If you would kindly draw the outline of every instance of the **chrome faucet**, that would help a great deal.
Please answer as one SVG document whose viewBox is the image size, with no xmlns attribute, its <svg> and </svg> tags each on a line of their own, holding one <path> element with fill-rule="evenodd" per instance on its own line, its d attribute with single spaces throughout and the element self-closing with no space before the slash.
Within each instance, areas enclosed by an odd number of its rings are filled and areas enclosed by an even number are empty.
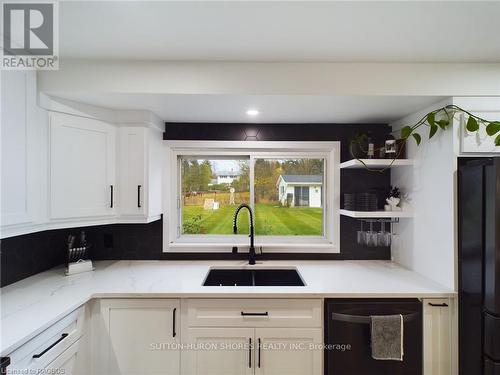
<svg viewBox="0 0 500 375">
<path fill-rule="evenodd" d="M 250 234 L 249 263 L 251 265 L 255 265 L 256 261 L 256 256 L 254 244 L 254 228 L 253 213 L 251 207 L 244 203 L 238 206 L 235 212 L 233 219 L 233 234 L 237 234 L 238 229 L 237 228 L 237 218 L 239 213 L 241 209 L 246 208 L 249 214 L 250 230 Z M 238 249 L 233 247 L 233 252 Z"/>
</svg>

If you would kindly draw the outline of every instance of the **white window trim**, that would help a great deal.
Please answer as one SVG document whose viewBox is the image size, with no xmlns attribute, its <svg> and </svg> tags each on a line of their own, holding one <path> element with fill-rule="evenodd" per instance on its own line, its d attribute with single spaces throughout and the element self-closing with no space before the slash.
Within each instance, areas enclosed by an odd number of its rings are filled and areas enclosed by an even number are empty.
<svg viewBox="0 0 500 375">
<path fill-rule="evenodd" d="M 248 252 L 249 240 L 247 235 L 212 235 L 208 236 L 190 235 L 179 235 L 178 230 L 180 226 L 178 213 L 180 201 L 178 195 L 180 188 L 180 168 L 177 161 L 179 156 L 192 156 L 196 155 L 205 156 L 215 155 L 222 156 L 250 156 L 250 163 L 256 158 L 267 157 L 321 157 L 325 159 L 325 191 L 326 195 L 324 211 L 324 237 L 304 236 L 255 236 L 255 245 L 258 250 L 262 245 L 264 253 L 288 252 L 293 253 L 340 253 L 340 231 L 340 142 L 264 141 L 166 141 L 164 182 L 163 199 L 164 210 L 163 227 L 163 252 L 231 252 L 233 246 L 238 246 L 238 252 Z M 253 186 L 250 186 L 250 196 L 253 203 Z"/>
</svg>

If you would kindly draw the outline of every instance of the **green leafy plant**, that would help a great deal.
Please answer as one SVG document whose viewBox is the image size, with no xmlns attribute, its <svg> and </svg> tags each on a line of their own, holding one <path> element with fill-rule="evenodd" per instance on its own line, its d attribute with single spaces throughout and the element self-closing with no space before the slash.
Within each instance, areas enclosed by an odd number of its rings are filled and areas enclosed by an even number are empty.
<svg viewBox="0 0 500 375">
<path fill-rule="evenodd" d="M 500 121 L 492 121 L 486 120 L 463 109 L 455 105 L 447 105 L 447 106 L 437 109 L 423 116 L 418 122 L 411 126 L 404 126 L 400 131 L 400 137 L 398 141 L 401 145 L 411 138 L 415 141 L 418 146 L 422 141 L 422 137 L 419 132 L 423 127 L 428 129 L 428 138 L 431 139 L 439 130 L 446 131 L 453 123 L 453 119 L 458 115 L 464 115 L 467 119 L 465 127 L 470 132 L 478 132 L 481 126 L 485 126 L 487 135 L 495 138 L 494 142 L 496 146 L 500 146 Z M 350 152 L 353 157 L 361 162 L 367 169 L 372 171 L 383 172 L 391 166 L 398 159 L 404 147 L 399 147 L 398 151 L 387 168 L 381 169 L 373 169 L 367 166 L 365 162 L 355 155 L 353 150 L 356 145 L 363 151 L 363 144 L 367 141 L 368 135 L 358 133 L 350 142 Z"/>
<path fill-rule="evenodd" d="M 392 197 L 396 198 L 400 198 L 401 196 L 400 188 L 391 186 L 388 193 L 387 194 L 387 198 L 391 198 Z"/>
<path fill-rule="evenodd" d="M 183 232 L 186 234 L 198 234 L 203 231 L 201 230 L 203 229 L 201 225 L 202 218 L 202 214 L 198 214 L 187 220 L 183 223 Z"/>
</svg>

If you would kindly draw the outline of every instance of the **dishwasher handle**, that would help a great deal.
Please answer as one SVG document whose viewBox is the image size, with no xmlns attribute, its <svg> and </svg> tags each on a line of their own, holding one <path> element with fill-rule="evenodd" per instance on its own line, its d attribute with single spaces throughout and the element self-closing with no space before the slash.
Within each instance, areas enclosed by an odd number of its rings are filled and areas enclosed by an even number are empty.
<svg viewBox="0 0 500 375">
<path fill-rule="evenodd" d="M 361 315 L 357 315 L 337 313 L 333 312 L 332 315 L 332 320 L 352 323 L 367 324 L 371 324 L 371 316 Z M 416 319 L 420 314 L 420 312 L 415 312 L 411 313 L 403 313 L 403 321 L 404 323 L 412 321 Z M 395 314 L 386 314 L 389 315 L 397 315 Z M 373 314 L 376 315 L 378 314 Z"/>
</svg>

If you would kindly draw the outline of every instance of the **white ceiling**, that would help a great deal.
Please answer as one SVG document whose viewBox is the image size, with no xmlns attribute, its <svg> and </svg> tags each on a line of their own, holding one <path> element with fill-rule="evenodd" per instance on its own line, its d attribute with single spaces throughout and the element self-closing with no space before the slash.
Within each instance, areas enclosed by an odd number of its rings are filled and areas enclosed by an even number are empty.
<svg viewBox="0 0 500 375">
<path fill-rule="evenodd" d="M 463 1 L 459 2 L 373 2 L 348 1 L 344 2 L 207 2 L 142 2 L 122 1 L 100 2 L 67 1 L 60 3 L 60 50 L 62 58 L 130 59 L 248 61 L 308 61 L 357 62 L 500 62 L 500 32 L 497 24 L 500 14 L 500 2 Z"/>
<path fill-rule="evenodd" d="M 259 95 L 255 96 L 245 95 L 193 95 L 143 94 L 111 94 L 89 93 L 60 94 L 63 98 L 98 106 L 115 109 L 125 109 L 150 110 L 167 122 L 214 122 L 237 123 L 241 122 L 284 123 L 387 123 L 401 118 L 440 101 L 444 97 L 416 96 L 373 96 L 369 97 L 355 96 L 279 96 Z M 250 117 L 245 114 L 248 109 L 257 109 L 261 113 L 256 117 Z"/>
</svg>

